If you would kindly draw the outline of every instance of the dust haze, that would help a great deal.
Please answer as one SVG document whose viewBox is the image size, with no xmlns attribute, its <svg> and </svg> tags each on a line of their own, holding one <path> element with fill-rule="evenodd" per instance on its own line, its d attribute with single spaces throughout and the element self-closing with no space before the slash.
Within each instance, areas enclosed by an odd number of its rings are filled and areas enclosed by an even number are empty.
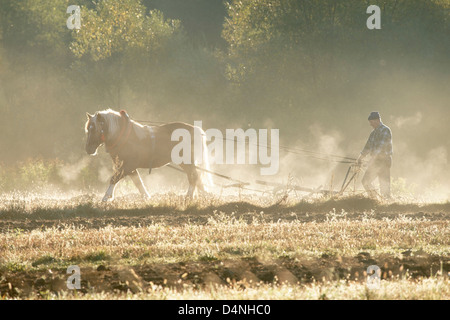
<svg viewBox="0 0 450 320">
<path fill-rule="evenodd" d="M 92 31 L 86 23 L 98 23 L 85 15 L 80 31 L 68 30 L 66 26 L 68 1 L 59 0 L 43 2 L 5 0 L 0 4 L 0 125 L 2 129 L 0 139 L 0 190 L 5 193 L 47 186 L 55 187 L 60 192 L 105 192 L 112 170 L 112 163 L 102 146 L 97 157 L 87 156 L 84 149 L 86 113 L 111 108 L 115 110 L 125 109 L 135 120 L 203 122 L 203 129 L 216 128 L 225 133 L 226 129 L 279 129 L 280 143 L 294 153 L 280 147 L 279 172 L 273 176 L 260 176 L 260 166 L 240 165 L 213 165 L 212 170 L 251 184 L 248 188 L 261 189 L 256 180 L 284 183 L 290 182 L 306 187 L 339 190 L 349 164 L 330 161 L 329 154 L 357 158 L 372 130 L 366 119 L 371 111 L 380 111 L 383 123 L 392 129 L 393 141 L 392 191 L 395 199 L 413 201 L 448 201 L 450 196 L 449 149 L 450 81 L 449 1 L 397 1 L 386 1 L 382 11 L 382 30 L 367 30 L 366 23 L 365 1 L 353 1 L 353 5 L 311 1 L 301 5 L 291 0 L 286 7 L 274 0 L 266 22 L 261 16 L 265 3 L 260 3 L 247 12 L 234 1 L 227 5 L 220 1 L 151 1 L 128 0 L 122 3 L 120 10 L 143 13 L 147 20 L 141 22 L 130 16 L 125 17 L 129 24 L 140 23 L 151 28 L 153 35 L 139 35 L 144 43 L 131 42 L 137 29 L 125 28 L 119 34 L 109 34 L 100 24 L 100 33 L 114 44 L 107 49 L 87 41 Z M 167 168 L 153 169 L 151 176 L 146 169 L 139 170 L 150 193 L 186 191 L 187 181 L 183 174 Z M 109 18 L 111 11 L 84 0 L 78 2 L 83 11 Z M 137 192 L 129 179 L 124 179 L 118 189 L 119 194 Z M 231 182 L 215 177 L 218 191 Z M 361 174 L 355 186 L 357 192 L 362 193 Z M 311 21 L 299 13 L 309 9 Z M 249 15 L 246 20 L 235 15 L 240 11 Z"/>
</svg>

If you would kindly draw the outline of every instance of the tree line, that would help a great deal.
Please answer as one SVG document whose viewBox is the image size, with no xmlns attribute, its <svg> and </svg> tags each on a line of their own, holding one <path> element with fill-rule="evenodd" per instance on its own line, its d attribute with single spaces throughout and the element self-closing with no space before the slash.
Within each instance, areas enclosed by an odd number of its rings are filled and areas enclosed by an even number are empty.
<svg viewBox="0 0 450 320">
<path fill-rule="evenodd" d="M 3 133 L 0 142 L 2 153 L 1 162 L 10 162 L 36 156 L 66 158 L 83 152 L 85 113 L 107 108 L 126 109 L 134 118 L 158 121 L 187 121 L 202 120 L 205 126 L 220 128 L 231 127 L 279 127 L 281 142 L 290 143 L 311 138 L 310 124 L 316 122 L 331 129 L 348 129 L 345 134 L 353 137 L 363 126 L 353 124 L 363 121 L 371 108 L 397 115 L 415 112 L 410 103 L 414 98 L 402 100 L 402 96 L 412 93 L 401 85 L 408 79 L 416 86 L 424 88 L 425 94 L 437 99 L 431 108 L 438 113 L 446 111 L 442 96 L 436 98 L 436 93 L 445 93 L 449 70 L 449 0 L 387 0 L 373 1 L 381 7 L 382 30 L 368 30 L 366 26 L 368 2 L 359 0 L 232 0 L 227 2 L 212 0 L 76 0 L 81 9 L 82 25 L 78 31 L 66 28 L 67 8 L 74 1 L 62 0 L 2 0 L 0 6 L 0 124 Z M 441 117 L 436 116 L 437 136 L 449 134 Z"/>
</svg>

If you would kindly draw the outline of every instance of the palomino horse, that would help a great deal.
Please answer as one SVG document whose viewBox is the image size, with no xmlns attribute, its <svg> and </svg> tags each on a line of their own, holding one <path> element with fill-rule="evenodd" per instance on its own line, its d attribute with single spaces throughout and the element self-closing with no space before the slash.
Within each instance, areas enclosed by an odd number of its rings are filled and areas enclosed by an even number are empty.
<svg viewBox="0 0 450 320">
<path fill-rule="evenodd" d="M 110 180 L 110 184 L 104 196 L 103 201 L 113 200 L 115 187 L 122 178 L 129 175 L 141 194 L 149 199 L 149 195 L 136 168 L 156 168 L 164 166 L 171 162 L 171 151 L 178 142 L 171 139 L 173 131 L 177 129 L 187 129 L 192 137 L 194 137 L 194 130 L 199 130 L 202 138 L 202 161 L 204 169 L 209 170 L 209 163 L 207 152 L 205 135 L 203 129 L 181 122 L 175 122 L 153 127 L 147 126 L 130 119 L 125 111 L 117 112 L 110 109 L 102 111 L 97 111 L 94 116 L 87 113 L 87 120 L 85 130 L 87 134 L 86 151 L 89 155 L 95 155 L 99 146 L 103 144 L 115 163 L 117 168 Z M 189 184 L 187 197 L 192 198 L 197 187 L 199 191 L 205 191 L 204 186 L 211 183 L 210 175 L 205 171 L 198 173 L 196 166 L 200 161 L 194 158 L 194 147 L 192 147 L 190 164 L 181 163 L 180 167 L 186 172 Z M 193 146 L 193 138 L 190 145 Z"/>
</svg>

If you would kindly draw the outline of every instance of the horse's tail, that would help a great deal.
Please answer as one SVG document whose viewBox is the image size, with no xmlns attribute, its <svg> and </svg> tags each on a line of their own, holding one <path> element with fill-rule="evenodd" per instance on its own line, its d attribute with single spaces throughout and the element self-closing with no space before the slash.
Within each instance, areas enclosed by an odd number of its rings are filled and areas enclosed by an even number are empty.
<svg viewBox="0 0 450 320">
<path fill-rule="evenodd" d="M 202 128 L 198 127 L 195 128 L 200 131 L 202 147 L 201 158 L 202 159 L 195 159 L 195 165 L 205 170 L 199 170 L 199 172 L 202 185 L 203 184 L 205 191 L 211 191 L 211 187 L 213 186 L 212 175 L 207 171 L 210 171 L 210 166 L 209 155 L 206 140 L 206 134 Z"/>
</svg>

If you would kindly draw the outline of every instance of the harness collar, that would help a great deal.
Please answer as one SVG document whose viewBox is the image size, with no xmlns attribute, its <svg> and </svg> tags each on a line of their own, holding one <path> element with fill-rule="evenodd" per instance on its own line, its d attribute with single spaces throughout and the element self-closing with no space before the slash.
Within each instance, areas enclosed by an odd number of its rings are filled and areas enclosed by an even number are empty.
<svg viewBox="0 0 450 320">
<path fill-rule="evenodd" d="M 106 150 L 108 153 L 115 152 L 113 153 L 118 153 L 121 148 L 125 145 L 128 139 L 131 132 L 132 126 L 131 122 L 126 112 L 127 111 L 121 110 L 120 113 L 122 121 L 126 123 L 123 125 L 117 138 L 112 144 L 108 146 L 105 139 L 103 132 L 101 136 L 102 141 L 104 141 Z"/>
</svg>

